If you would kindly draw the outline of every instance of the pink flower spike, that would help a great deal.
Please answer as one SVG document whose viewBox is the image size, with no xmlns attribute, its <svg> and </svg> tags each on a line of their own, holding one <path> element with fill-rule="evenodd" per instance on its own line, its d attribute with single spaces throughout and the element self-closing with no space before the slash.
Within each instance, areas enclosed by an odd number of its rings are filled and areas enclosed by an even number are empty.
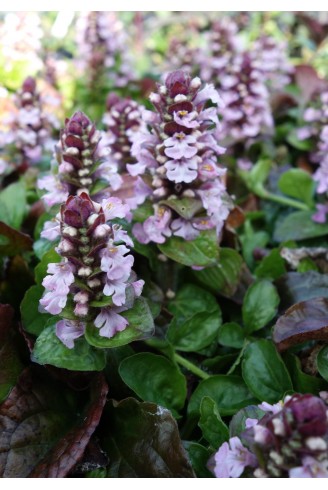
<svg viewBox="0 0 328 490">
<path fill-rule="evenodd" d="M 103 209 L 105 216 L 106 221 L 109 221 L 115 218 L 125 218 L 125 217 L 129 210 L 129 206 L 126 206 L 128 205 L 122 203 L 121 199 L 114 197 L 110 197 L 110 198 L 102 200 L 101 205 Z"/>
<path fill-rule="evenodd" d="M 198 163 L 197 158 L 193 158 L 187 159 L 183 158 L 179 160 L 170 160 L 164 165 L 167 170 L 167 174 L 166 175 L 168 179 L 176 183 L 184 182 L 189 183 L 196 179 L 198 174 L 197 171 L 198 167 Z"/>
</svg>

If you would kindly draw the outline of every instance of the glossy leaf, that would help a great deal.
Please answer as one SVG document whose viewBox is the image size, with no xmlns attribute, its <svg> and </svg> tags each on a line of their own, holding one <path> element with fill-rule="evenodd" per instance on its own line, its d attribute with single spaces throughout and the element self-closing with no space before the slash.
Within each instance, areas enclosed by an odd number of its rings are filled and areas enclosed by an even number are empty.
<svg viewBox="0 0 328 490">
<path fill-rule="evenodd" d="M 0 212 L 0 220 L 7 224 L 7 225 L 17 229 L 19 229 L 22 223 L 26 213 L 26 192 L 24 183 L 21 181 L 13 183 L 0 192 L 0 201 L 1 205 Z"/>
<path fill-rule="evenodd" d="M 278 320 L 275 325 L 273 331 L 273 339 L 280 351 L 284 351 L 294 345 L 302 343 L 309 340 L 317 340 L 328 341 L 328 299 L 324 298 L 317 298 L 311 300 L 298 303 L 289 308 Z"/>
<path fill-rule="evenodd" d="M 75 341 L 74 349 L 69 349 L 60 341 L 55 332 L 55 324 L 60 318 L 53 317 L 48 323 L 48 325 L 42 332 L 37 339 L 32 354 L 32 360 L 40 365 L 49 364 L 58 367 L 78 371 L 101 371 L 105 366 L 106 361 L 105 356 L 105 352 L 100 350 L 95 349 L 87 343 L 83 336 Z"/>
<path fill-rule="evenodd" d="M 241 408 L 242 408 L 257 401 L 249 391 L 246 385 L 241 377 L 232 375 L 214 375 L 205 380 L 201 381 L 192 395 L 188 407 L 188 414 L 197 415 L 200 410 L 200 406 L 203 398 L 207 396 L 214 400 L 221 416 L 232 415 Z"/>
<path fill-rule="evenodd" d="M 37 284 L 41 284 L 44 278 L 46 277 L 47 273 L 48 264 L 51 263 L 56 263 L 61 262 L 62 258 L 55 250 L 53 247 L 52 249 L 45 253 L 42 258 L 40 262 L 35 269 L 35 279 L 37 283 Z"/>
<path fill-rule="evenodd" d="M 327 384 L 322 378 L 310 375 L 303 372 L 301 368 L 301 362 L 299 358 L 295 355 L 288 352 L 283 356 L 284 361 L 289 372 L 292 380 L 293 386 L 296 392 L 301 393 L 311 393 L 317 395 L 321 391 L 327 389 Z"/>
<path fill-rule="evenodd" d="M 221 446 L 221 444 L 229 439 L 229 430 L 226 424 L 223 422 L 216 404 L 212 399 L 208 397 L 203 397 L 200 408 L 200 419 L 198 424 L 202 431 L 204 437 L 210 444 L 213 448 L 217 448 Z"/>
<path fill-rule="evenodd" d="M 208 449 L 202 445 L 198 443 L 193 442 L 187 445 L 187 450 L 194 470 L 198 478 L 214 478 L 214 475 L 208 470 L 207 465 L 211 456 L 212 456 L 212 452 Z"/>
<path fill-rule="evenodd" d="M 328 380 L 328 346 L 324 346 L 319 352 L 317 356 L 317 367 L 320 374 L 327 382 Z"/>
<path fill-rule="evenodd" d="M 186 266 L 190 266 L 207 267 L 215 264 L 219 258 L 219 248 L 216 233 L 214 230 L 202 231 L 199 236 L 195 240 L 189 241 L 175 236 L 170 238 L 163 244 L 158 245 L 158 247 L 162 253 L 171 259 Z"/>
<path fill-rule="evenodd" d="M 254 405 L 250 405 L 250 406 L 243 408 L 234 415 L 233 416 L 229 425 L 229 437 L 235 437 L 235 436 L 239 437 L 241 433 L 245 431 L 246 427 L 246 419 L 261 419 L 265 414 L 265 412 Z"/>
<path fill-rule="evenodd" d="M 281 191 L 285 194 L 289 196 L 297 199 L 309 205 L 309 206 L 313 206 L 313 196 L 315 188 L 315 184 L 313 180 L 311 175 L 303 170 L 294 168 L 287 171 L 282 174 L 278 182 L 278 186 Z"/>
<path fill-rule="evenodd" d="M 285 261 L 280 254 L 279 249 L 273 249 L 267 256 L 263 258 L 255 270 L 255 274 L 257 278 L 263 278 L 273 280 L 277 279 L 286 273 Z"/>
<path fill-rule="evenodd" d="M 177 424 L 168 410 L 153 403 L 140 403 L 131 397 L 120 402 L 113 401 L 109 403 L 101 433 L 102 446 L 106 451 L 110 458 L 109 476 L 113 478 L 121 477 L 130 478 L 191 478 L 195 476 L 181 441 Z"/>
<path fill-rule="evenodd" d="M 144 339 L 152 335 L 154 328 L 154 322 L 147 301 L 143 298 L 137 298 L 133 307 L 129 310 L 119 313 L 128 320 L 129 324 L 123 331 L 117 333 L 111 338 L 103 337 L 99 335 L 99 329 L 95 327 L 91 322 L 87 324 L 85 335 L 87 342 L 92 346 L 100 348 L 113 348 L 128 344 L 134 341 Z"/>
<path fill-rule="evenodd" d="M 281 306 L 283 311 L 296 303 L 320 297 L 324 297 L 328 298 L 328 276 L 314 271 L 309 271 L 304 273 L 290 272 L 283 276 L 275 283 L 277 287 L 281 301 Z"/>
<path fill-rule="evenodd" d="M 220 248 L 220 256 L 218 264 L 212 267 L 209 267 L 202 270 L 193 272 L 197 280 L 215 292 L 223 295 L 229 297 L 233 296 L 238 286 L 243 263 L 242 257 L 235 250 L 227 248 Z"/>
<path fill-rule="evenodd" d="M 20 308 L 23 327 L 26 331 L 36 336 L 40 334 L 44 329 L 47 323 L 52 317 L 52 315 L 47 313 L 41 313 L 39 310 L 39 302 L 44 292 L 44 288 L 39 285 L 35 285 L 30 288 L 26 293 L 21 304 Z"/>
<path fill-rule="evenodd" d="M 176 365 L 168 359 L 162 356 L 144 352 L 127 358 L 122 361 L 119 368 L 119 372 L 124 382 L 144 401 L 153 402 L 172 410 L 180 410 L 184 405 L 187 392 L 186 380 Z"/>
<path fill-rule="evenodd" d="M 173 210 L 179 215 L 183 218 L 189 220 L 202 209 L 202 203 L 197 199 L 185 197 L 180 199 L 171 199 L 163 201 L 160 203 L 168 207 Z"/>
<path fill-rule="evenodd" d="M 273 343 L 268 340 L 262 339 L 248 345 L 244 353 L 242 365 L 242 370 L 243 378 L 249 389 L 252 394 L 261 401 L 265 401 L 269 403 L 275 403 L 282 399 L 285 393 L 293 389 L 292 383 L 288 371 L 276 349 Z"/>
<path fill-rule="evenodd" d="M 245 337 L 245 333 L 242 327 L 236 323 L 232 322 L 230 323 L 226 323 L 220 326 L 218 333 L 218 341 L 221 345 L 229 347 L 237 348 L 237 349 L 242 347 L 244 342 Z"/>
<path fill-rule="evenodd" d="M 247 332 L 250 333 L 258 330 L 264 327 L 275 316 L 279 302 L 279 297 L 275 288 L 270 281 L 260 280 L 250 286 L 246 293 L 242 308 L 242 313 L 243 319 Z"/>
</svg>

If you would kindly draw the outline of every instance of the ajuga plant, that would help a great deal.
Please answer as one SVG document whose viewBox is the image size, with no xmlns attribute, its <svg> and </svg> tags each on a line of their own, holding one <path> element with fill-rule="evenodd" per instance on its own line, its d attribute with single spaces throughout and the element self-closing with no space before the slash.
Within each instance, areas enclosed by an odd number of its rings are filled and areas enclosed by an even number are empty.
<svg viewBox="0 0 328 490">
<path fill-rule="evenodd" d="M 127 172 L 126 165 L 136 162 L 131 153 L 131 148 L 135 134 L 145 124 L 142 119 L 142 114 L 143 108 L 134 101 L 129 98 L 123 98 L 114 93 L 110 93 L 107 98 L 106 105 L 106 112 L 104 115 L 103 120 L 106 130 L 105 144 L 111 149 L 111 157 L 116 163 L 120 174 Z"/>
<path fill-rule="evenodd" d="M 148 202 L 148 217 L 142 222 L 134 224 L 133 231 L 136 238 L 142 243 L 154 242 L 158 244 L 167 244 L 171 237 L 178 237 L 186 241 L 196 240 L 205 231 L 214 231 L 214 235 L 219 235 L 231 208 L 231 201 L 226 191 L 224 180 L 225 169 L 218 165 L 217 158 L 225 151 L 218 143 L 221 135 L 217 113 L 217 105 L 221 103 L 220 96 L 211 84 L 203 86 L 199 78 L 192 78 L 182 71 L 178 70 L 167 75 L 163 84 L 158 85 L 157 92 L 150 95 L 150 99 L 155 108 L 154 112 L 145 113 L 144 118 L 147 128 L 136 135 L 132 148 L 132 154 L 136 159 L 137 163 L 126 165 L 132 176 L 141 176 L 145 185 L 140 192 L 137 188 L 135 193 Z"/>
<path fill-rule="evenodd" d="M 106 193 L 106 189 L 110 185 L 114 190 L 120 187 L 122 180 L 117 171 L 117 165 L 108 159 L 109 149 L 99 145 L 101 134 L 87 116 L 81 112 L 76 112 L 70 119 L 66 119 L 64 128 L 61 132 L 60 141 L 56 148 L 56 158 L 52 166 L 52 173 L 38 179 L 38 187 L 47 191 L 43 196 L 43 200 L 49 208 L 62 203 L 71 195 L 75 195 L 84 191 L 97 200 Z M 53 227 L 58 228 L 58 224 L 48 222 L 42 236 L 49 239 L 53 239 Z"/>
<path fill-rule="evenodd" d="M 220 478 L 247 476 L 283 478 L 328 478 L 328 424 L 327 420 L 328 409 L 323 399 L 309 394 L 296 394 L 285 398 L 284 402 L 272 406 L 265 402 L 258 406 L 262 411 L 262 418 L 257 419 L 253 418 L 246 419 L 246 430 L 238 436 L 230 438 L 229 442 L 224 442 L 209 465 L 213 467 L 215 475 Z M 325 399 L 327 393 L 321 393 Z"/>
<path fill-rule="evenodd" d="M 87 193 L 83 192 L 78 196 L 69 196 L 66 202 L 60 208 L 60 242 L 56 249 L 61 261 L 47 264 L 48 275 L 42 281 L 45 290 L 39 304 L 42 310 L 58 317 L 53 328 L 56 335 L 67 348 L 73 349 L 75 340 L 84 335 L 91 345 L 109 347 L 108 340 L 129 327 L 128 337 L 135 327 L 123 313 L 135 308 L 135 299 L 141 295 L 144 281 L 138 280 L 132 269 L 134 259 L 129 250 L 133 243 L 121 226 L 113 223 L 113 219 L 125 217 L 128 208 L 117 198 L 107 198 L 99 204 L 92 201 Z M 141 302 L 144 311 L 146 306 Z"/>
<path fill-rule="evenodd" d="M 54 132 L 59 129 L 59 124 L 55 115 L 44 111 L 42 98 L 37 89 L 35 78 L 28 77 L 23 83 L 21 88 L 17 92 L 14 97 L 15 109 L 5 122 L 5 130 L 0 135 L 0 150 L 2 154 L 2 170 L 7 173 L 14 170 L 23 173 L 32 165 L 39 164 L 44 157 L 51 154 L 55 141 L 53 138 Z"/>
</svg>

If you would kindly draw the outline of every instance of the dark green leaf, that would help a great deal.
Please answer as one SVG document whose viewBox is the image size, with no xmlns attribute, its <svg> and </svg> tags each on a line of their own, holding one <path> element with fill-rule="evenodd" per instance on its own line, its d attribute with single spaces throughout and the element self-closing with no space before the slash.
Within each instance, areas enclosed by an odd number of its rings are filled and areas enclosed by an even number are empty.
<svg viewBox="0 0 328 490">
<path fill-rule="evenodd" d="M 315 188 L 315 184 L 311 175 L 308 173 L 300 169 L 293 168 L 282 174 L 278 182 L 278 186 L 281 191 L 285 194 L 292 197 L 297 199 L 307 204 L 311 207 L 313 206 L 313 196 Z"/>
<path fill-rule="evenodd" d="M 175 317 L 170 324 L 167 334 L 168 340 L 173 344 L 176 349 L 187 352 L 198 351 L 209 345 L 217 336 L 218 330 L 221 324 L 222 318 L 218 305 L 216 311 L 209 313 L 198 313 L 189 318 L 182 323 L 180 317 Z"/>
<path fill-rule="evenodd" d="M 174 236 L 170 238 L 163 244 L 158 245 L 158 247 L 163 254 L 175 261 L 184 265 L 189 266 L 207 267 L 215 264 L 219 258 L 219 246 L 215 230 L 202 231 L 195 240 L 189 241 L 179 237 Z"/>
<path fill-rule="evenodd" d="M 317 356 L 317 364 L 318 370 L 321 376 L 327 381 L 328 381 L 328 346 L 324 346 L 319 352 Z"/>
<path fill-rule="evenodd" d="M 235 292 L 239 282 L 243 261 L 240 255 L 235 250 L 227 248 L 220 248 L 220 254 L 219 263 L 213 267 L 209 267 L 200 271 L 195 271 L 193 272 L 196 278 L 203 284 L 211 289 L 216 293 L 219 293 L 230 298 Z"/>
<path fill-rule="evenodd" d="M 245 335 L 243 328 L 237 323 L 232 322 L 230 323 L 226 323 L 220 326 L 218 333 L 218 340 L 221 345 L 229 347 L 237 348 L 237 349 L 242 347 L 244 343 Z"/>
<path fill-rule="evenodd" d="M 200 444 L 192 442 L 192 443 L 188 444 L 187 449 L 192 465 L 198 478 L 214 478 L 214 475 L 207 469 L 207 465 L 210 458 L 213 453 Z"/>
<path fill-rule="evenodd" d="M 172 410 L 180 410 L 184 405 L 187 392 L 186 384 L 186 380 L 176 365 L 168 359 L 162 356 L 144 352 L 127 358 L 122 361 L 119 368 L 119 372 L 124 382 L 144 401 L 153 402 Z"/>
<path fill-rule="evenodd" d="M 221 416 L 232 415 L 239 409 L 256 402 L 256 399 L 252 396 L 242 378 L 238 376 L 218 375 L 214 375 L 205 380 L 200 382 L 200 383 L 192 395 L 188 407 L 188 413 L 195 415 L 199 413 L 202 400 L 205 396 L 207 396 L 213 399 L 217 405 Z"/>
<path fill-rule="evenodd" d="M 244 298 L 242 309 L 242 314 L 247 333 L 250 333 L 258 330 L 264 327 L 275 316 L 279 302 L 279 297 L 275 288 L 272 283 L 266 280 L 260 280 L 249 287 Z"/>
<path fill-rule="evenodd" d="M 130 478 L 191 478 L 195 476 L 181 442 L 177 425 L 170 412 L 166 409 L 151 403 L 140 403 L 131 397 L 120 402 L 112 401 L 109 405 L 104 418 L 104 424 L 101 431 L 101 438 L 102 446 L 106 451 L 110 459 L 109 476 L 113 478 L 121 477 Z"/>
<path fill-rule="evenodd" d="M 191 284 L 186 284 L 177 293 L 174 299 L 169 302 L 168 309 L 172 314 L 178 316 L 181 320 L 181 322 L 197 313 L 208 312 L 212 312 L 217 310 L 217 301 L 213 295 L 198 286 Z"/>
<path fill-rule="evenodd" d="M 289 144 L 295 148 L 302 151 L 307 151 L 311 150 L 312 146 L 312 144 L 310 140 L 301 140 L 298 136 L 296 132 L 295 128 L 293 128 L 292 131 L 288 132 L 288 133 L 286 138 Z"/>
<path fill-rule="evenodd" d="M 275 403 L 282 399 L 285 393 L 293 389 L 292 383 L 288 371 L 276 349 L 273 343 L 268 340 L 263 339 L 250 344 L 246 347 L 242 364 L 242 369 L 243 377 L 249 389 L 254 396 L 260 400 L 270 403 Z"/>
<path fill-rule="evenodd" d="M 290 214 L 284 219 L 278 223 L 274 232 L 274 240 L 278 242 L 282 242 L 290 240 L 304 240 L 306 239 L 324 236 L 328 234 L 328 223 L 323 224 L 315 222 L 312 218 L 314 211 L 297 211 Z"/>
<path fill-rule="evenodd" d="M 321 391 L 327 389 L 327 383 L 319 377 L 312 376 L 303 372 L 301 368 L 301 362 L 299 358 L 295 355 L 290 353 L 286 353 L 283 357 L 285 363 L 289 371 L 295 391 L 299 393 L 311 393 L 317 395 Z"/>
<path fill-rule="evenodd" d="M 202 431 L 204 437 L 210 444 L 214 448 L 220 447 L 223 443 L 229 439 L 229 430 L 226 424 L 222 420 L 217 406 L 213 399 L 205 396 L 202 400 L 200 408 L 200 419 L 198 424 Z"/>
<path fill-rule="evenodd" d="M 41 260 L 45 253 L 46 253 L 53 248 L 53 242 L 50 241 L 44 238 L 40 238 L 34 242 L 33 249 L 37 258 Z"/>
<path fill-rule="evenodd" d="M 49 320 L 48 325 L 37 339 L 32 354 L 32 360 L 40 365 L 49 364 L 58 367 L 76 371 L 101 371 L 105 366 L 106 360 L 104 351 L 93 349 L 86 341 L 83 337 L 76 340 L 73 349 L 69 349 L 60 341 L 55 332 L 55 325 L 57 318 Z"/>
<path fill-rule="evenodd" d="M 20 306 L 22 321 L 23 328 L 28 332 L 35 335 L 39 335 L 44 329 L 46 324 L 51 317 L 52 319 L 52 315 L 45 313 L 41 313 L 39 310 L 39 302 L 44 292 L 43 286 L 35 285 L 30 288 L 26 293 Z"/>
<path fill-rule="evenodd" d="M 108 348 L 119 347 L 134 341 L 144 339 L 152 335 L 154 328 L 153 318 L 146 300 L 143 298 L 137 298 L 133 307 L 129 310 L 120 313 L 123 317 L 127 319 L 129 323 L 125 330 L 118 332 L 111 338 L 103 337 L 99 335 L 99 329 L 95 327 L 92 323 L 88 323 L 86 329 L 85 336 L 90 345 L 100 348 Z"/>
<path fill-rule="evenodd" d="M 259 278 L 263 278 L 271 280 L 277 279 L 281 276 L 286 273 L 285 260 L 281 257 L 279 249 L 274 249 L 265 257 L 262 260 L 255 270 L 255 275 Z"/>
</svg>

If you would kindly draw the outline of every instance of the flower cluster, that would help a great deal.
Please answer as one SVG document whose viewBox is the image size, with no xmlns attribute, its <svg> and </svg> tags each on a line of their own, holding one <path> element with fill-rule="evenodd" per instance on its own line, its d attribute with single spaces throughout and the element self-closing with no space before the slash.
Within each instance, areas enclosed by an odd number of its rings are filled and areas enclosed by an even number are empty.
<svg viewBox="0 0 328 490">
<path fill-rule="evenodd" d="M 62 315 L 63 319 L 56 324 L 56 333 L 60 340 L 69 348 L 74 348 L 74 340 L 83 335 L 88 321 L 98 328 L 100 336 L 111 338 L 117 332 L 125 329 L 129 322 L 120 313 L 132 307 L 135 297 L 140 296 L 144 281 L 137 281 L 132 269 L 134 259 L 127 247 L 134 245 L 121 226 L 110 222 L 116 218 L 124 218 L 128 208 L 117 198 L 104 199 L 101 204 L 94 203 L 87 194 L 82 192 L 80 196 L 70 196 L 61 207 L 60 216 L 60 233 L 61 239 L 56 250 L 62 257 L 61 262 L 48 264 L 48 274 L 42 283 L 46 291 L 40 302 L 45 311 L 54 315 Z M 103 307 L 94 307 L 93 302 L 101 301 L 105 305 L 104 298 L 108 298 L 108 305 Z M 67 319 L 64 310 L 70 301 L 72 305 Z"/>
<path fill-rule="evenodd" d="M 279 42 L 274 38 L 270 36 L 262 35 L 252 44 L 251 54 L 253 58 L 255 68 L 262 72 L 266 80 L 272 89 L 276 91 L 280 90 L 290 83 L 293 71 L 293 67 L 289 61 L 287 54 L 287 44 L 283 42 Z"/>
<path fill-rule="evenodd" d="M 103 118 L 103 122 L 106 128 L 106 143 L 111 150 L 111 156 L 116 161 L 119 173 L 125 173 L 127 164 L 136 162 L 131 154 L 131 148 L 134 136 L 141 128 L 143 124 L 142 117 L 142 108 L 134 101 L 130 99 L 120 97 L 111 92 L 107 98 L 106 105 L 107 110 Z"/>
<path fill-rule="evenodd" d="M 123 26 L 116 16 L 115 12 L 99 11 L 83 12 L 78 20 L 77 27 L 77 41 L 79 49 L 80 59 L 79 63 L 81 68 L 87 76 L 92 86 L 104 75 L 110 73 L 110 79 L 114 86 L 120 87 L 124 86 L 134 78 L 131 61 L 126 48 L 127 41 Z"/>
<path fill-rule="evenodd" d="M 215 475 L 220 478 L 229 477 L 240 477 L 246 471 L 249 475 L 252 470 L 255 477 L 302 478 L 315 478 L 328 477 L 328 407 L 322 399 L 309 394 L 303 395 L 298 394 L 286 397 L 284 402 L 272 406 L 264 402 L 259 406 L 266 414 L 260 419 L 246 419 L 246 431 L 241 434 L 240 438 L 234 437 L 220 447 L 214 458 L 215 463 L 214 470 Z"/>
<path fill-rule="evenodd" d="M 39 179 L 38 184 L 39 188 L 47 191 L 43 198 L 47 206 L 51 207 L 56 204 L 60 204 L 64 202 L 69 195 L 73 195 L 85 191 L 92 195 L 97 182 L 101 179 L 115 189 L 119 188 L 121 184 L 121 177 L 117 174 L 117 165 L 108 160 L 109 150 L 100 146 L 101 133 L 97 131 L 95 126 L 85 114 L 81 112 L 76 112 L 70 119 L 66 119 L 64 128 L 61 133 L 61 138 L 56 153 L 56 161 L 53 166 L 54 172 Z"/>
<path fill-rule="evenodd" d="M 249 52 L 244 52 L 233 57 L 231 62 L 222 76 L 220 81 L 221 93 L 225 106 L 220 108 L 220 114 L 222 117 L 222 135 L 229 140 L 248 143 L 252 142 L 254 138 L 258 137 L 263 134 L 270 134 L 273 130 L 273 119 L 270 104 L 269 94 L 266 84 L 266 78 L 263 74 L 257 67 Z"/>
<path fill-rule="evenodd" d="M 199 57 L 200 67 L 200 76 L 206 81 L 214 82 L 216 88 L 221 89 L 221 77 L 225 75 L 230 64 L 234 56 L 241 50 L 242 46 L 240 39 L 238 36 L 238 26 L 234 21 L 226 17 L 227 18 L 218 19 L 212 22 L 210 30 L 205 35 L 205 46 L 201 52 Z"/>
<path fill-rule="evenodd" d="M 164 72 L 166 67 L 168 67 L 167 71 L 172 70 L 172 68 L 180 69 L 192 75 L 198 74 L 200 61 L 202 57 L 201 50 L 197 47 L 192 47 L 188 41 L 180 38 L 172 38 L 169 44 L 165 57 Z"/>
<path fill-rule="evenodd" d="M 45 111 L 43 101 L 37 89 L 35 79 L 29 76 L 23 83 L 21 88 L 15 95 L 14 99 L 16 110 L 7 119 L 6 124 L 8 129 L 0 134 L 0 145 L 3 151 L 11 162 L 15 162 L 17 167 L 23 171 L 31 164 L 39 163 L 45 151 L 50 153 L 53 149 L 54 141 L 51 134 L 60 127 L 55 115 Z"/>
<path fill-rule="evenodd" d="M 172 235 L 178 236 L 190 241 L 198 236 L 201 230 L 216 229 L 219 234 L 231 206 L 222 177 L 226 171 L 217 165 L 217 156 L 223 153 L 224 149 L 217 143 L 219 135 L 217 107 L 206 107 L 208 102 L 215 104 L 222 103 L 219 95 L 212 85 L 206 85 L 201 89 L 201 79 L 192 77 L 179 70 L 167 75 L 164 85 L 158 85 L 158 91 L 149 96 L 157 112 L 144 112 L 144 119 L 148 126 L 148 131 L 140 131 L 135 138 L 132 148 L 132 154 L 138 163 L 127 165 L 128 170 L 132 176 L 141 175 L 146 186 L 135 190 L 141 201 L 149 197 L 153 204 L 154 213 L 143 222 L 135 224 L 132 231 L 141 243 L 155 242 L 162 243 Z"/>
</svg>

